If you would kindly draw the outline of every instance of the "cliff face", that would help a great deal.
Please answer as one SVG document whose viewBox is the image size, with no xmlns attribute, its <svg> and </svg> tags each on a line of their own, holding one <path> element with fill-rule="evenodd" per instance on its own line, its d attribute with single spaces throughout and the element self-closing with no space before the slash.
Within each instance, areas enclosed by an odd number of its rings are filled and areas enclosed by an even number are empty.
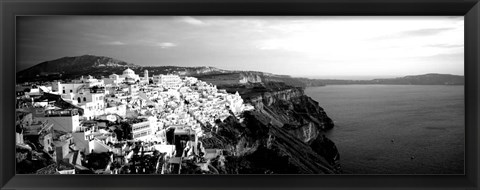
<svg viewBox="0 0 480 190">
<path fill-rule="evenodd" d="M 250 73 L 240 73 L 240 78 L 242 78 L 238 81 L 241 83 L 258 83 L 262 82 L 261 77 L 258 75 L 257 75 Z"/>
<path fill-rule="evenodd" d="M 250 102 L 256 107 L 254 108 L 263 109 L 265 105 L 266 106 L 271 106 L 275 103 L 279 102 L 280 101 L 289 101 L 293 98 L 299 97 L 303 95 L 303 93 L 301 89 L 295 88 L 291 88 L 293 89 L 288 89 L 279 91 L 271 92 L 266 92 L 262 94 L 259 96 L 251 98 L 249 102 Z"/>
<path fill-rule="evenodd" d="M 320 107 L 316 101 L 305 95 L 301 88 L 292 88 L 290 89 L 273 92 L 266 92 L 261 95 L 250 99 L 249 102 L 259 111 L 271 117 L 274 124 L 288 131 L 304 142 L 309 142 L 316 138 L 323 131 L 331 129 L 334 125 L 332 120 L 327 115 L 324 110 Z"/>
<path fill-rule="evenodd" d="M 219 168 L 220 173 L 256 173 L 319 174 L 340 173 L 339 156 L 334 143 L 322 135 L 324 131 L 333 127 L 333 122 L 316 102 L 304 94 L 301 88 L 292 88 L 279 91 L 262 93 L 245 100 L 255 106 L 255 110 L 244 113 L 242 123 L 233 116 L 220 123 L 217 133 L 211 138 L 202 140 L 207 148 L 221 148 L 229 150 L 231 155 L 227 157 L 223 167 Z"/>
</svg>

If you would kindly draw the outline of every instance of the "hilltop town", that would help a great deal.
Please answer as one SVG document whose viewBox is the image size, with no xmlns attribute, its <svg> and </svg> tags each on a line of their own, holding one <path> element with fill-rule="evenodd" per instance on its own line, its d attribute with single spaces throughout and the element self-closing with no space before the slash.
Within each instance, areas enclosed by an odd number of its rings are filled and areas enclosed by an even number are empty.
<svg viewBox="0 0 480 190">
<path fill-rule="evenodd" d="M 230 116 L 241 121 L 245 111 L 254 110 L 253 106 L 246 103 L 238 93 L 232 94 L 213 85 L 193 77 L 170 74 L 164 74 L 149 76 L 148 70 L 145 70 L 141 77 L 128 67 L 121 75 L 115 74 L 100 78 L 85 76 L 70 81 L 60 80 L 44 83 L 26 83 L 17 85 L 16 155 L 17 161 L 17 173 L 58 174 L 174 174 L 185 173 L 191 164 L 198 168 L 194 173 L 219 173 L 211 166 L 211 162 L 221 160 L 228 151 L 222 149 L 206 148 L 202 142 L 211 137 L 219 128 L 221 123 Z"/>
</svg>

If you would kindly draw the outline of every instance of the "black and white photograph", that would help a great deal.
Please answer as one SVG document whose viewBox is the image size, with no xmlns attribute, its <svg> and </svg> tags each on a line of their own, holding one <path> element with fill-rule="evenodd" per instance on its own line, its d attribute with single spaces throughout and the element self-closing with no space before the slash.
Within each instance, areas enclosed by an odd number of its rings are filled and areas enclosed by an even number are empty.
<svg viewBox="0 0 480 190">
<path fill-rule="evenodd" d="M 16 16 L 15 41 L 16 55 L 15 152 L 2 154 L 15 154 L 17 174 L 41 175 L 58 174 L 164 175 L 295 174 L 349 175 L 465 175 L 465 87 L 464 16 L 192 16 Z"/>
</svg>

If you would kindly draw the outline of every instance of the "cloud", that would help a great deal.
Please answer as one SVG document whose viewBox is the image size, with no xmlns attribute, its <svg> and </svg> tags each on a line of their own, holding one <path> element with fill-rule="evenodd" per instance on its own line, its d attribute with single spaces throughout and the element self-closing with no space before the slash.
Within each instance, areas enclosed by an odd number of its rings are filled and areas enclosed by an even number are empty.
<svg viewBox="0 0 480 190">
<path fill-rule="evenodd" d="M 160 42 L 162 43 L 157 43 L 154 45 L 163 48 L 161 49 L 169 48 L 177 46 L 176 44 L 169 42 Z"/>
<path fill-rule="evenodd" d="M 456 29 L 454 28 L 425 28 L 427 29 L 422 29 L 416 30 L 406 31 L 400 34 L 402 36 L 410 37 L 411 36 L 428 36 L 433 35 L 446 31 Z"/>
<path fill-rule="evenodd" d="M 454 31 L 459 29 L 461 28 L 449 27 L 447 28 L 445 27 L 441 28 L 430 28 L 418 29 L 402 31 L 403 32 L 392 33 L 387 35 L 375 36 L 369 39 L 372 40 L 383 40 L 400 39 L 416 37 L 428 37 L 445 34 L 444 32 L 450 31 Z"/>
<path fill-rule="evenodd" d="M 462 48 L 465 46 L 462 44 L 428 44 L 430 45 L 425 45 L 425 47 L 443 48 Z"/>
<path fill-rule="evenodd" d="M 193 25 L 205 25 L 206 23 L 200 20 L 190 16 L 182 16 L 184 17 L 180 17 L 180 20 L 183 22 Z"/>
<path fill-rule="evenodd" d="M 106 42 L 102 44 L 107 45 L 111 45 L 115 46 L 126 45 L 126 43 L 119 41 L 113 41 L 111 42 Z"/>
</svg>

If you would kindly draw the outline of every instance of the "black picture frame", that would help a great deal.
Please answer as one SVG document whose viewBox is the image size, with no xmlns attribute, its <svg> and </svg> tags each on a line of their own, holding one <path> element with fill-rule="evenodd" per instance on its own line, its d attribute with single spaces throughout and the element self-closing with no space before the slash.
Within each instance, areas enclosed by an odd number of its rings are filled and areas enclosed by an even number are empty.
<svg viewBox="0 0 480 190">
<path fill-rule="evenodd" d="M 298 0 L 279 0 L 275 1 L 263 0 L 145 0 L 106 0 L 102 1 L 84 0 L 70 0 L 66 1 L 52 0 L 4 0 L 0 1 L 1 39 L 0 65 L 2 90 L 0 97 L 1 120 L 0 131 L 0 189 L 145 189 L 349 189 L 353 188 L 364 189 L 378 188 L 383 189 L 393 188 L 410 189 L 423 189 L 427 188 L 444 189 L 479 189 L 479 183 L 479 118 L 479 86 L 480 4 L 478 0 Z M 465 98 L 466 120 L 465 175 L 271 175 L 188 175 L 184 176 L 166 175 L 106 175 L 102 176 L 90 175 L 15 175 L 15 141 L 14 136 L 15 82 L 15 18 L 19 15 L 373 15 L 465 15 Z"/>
</svg>

